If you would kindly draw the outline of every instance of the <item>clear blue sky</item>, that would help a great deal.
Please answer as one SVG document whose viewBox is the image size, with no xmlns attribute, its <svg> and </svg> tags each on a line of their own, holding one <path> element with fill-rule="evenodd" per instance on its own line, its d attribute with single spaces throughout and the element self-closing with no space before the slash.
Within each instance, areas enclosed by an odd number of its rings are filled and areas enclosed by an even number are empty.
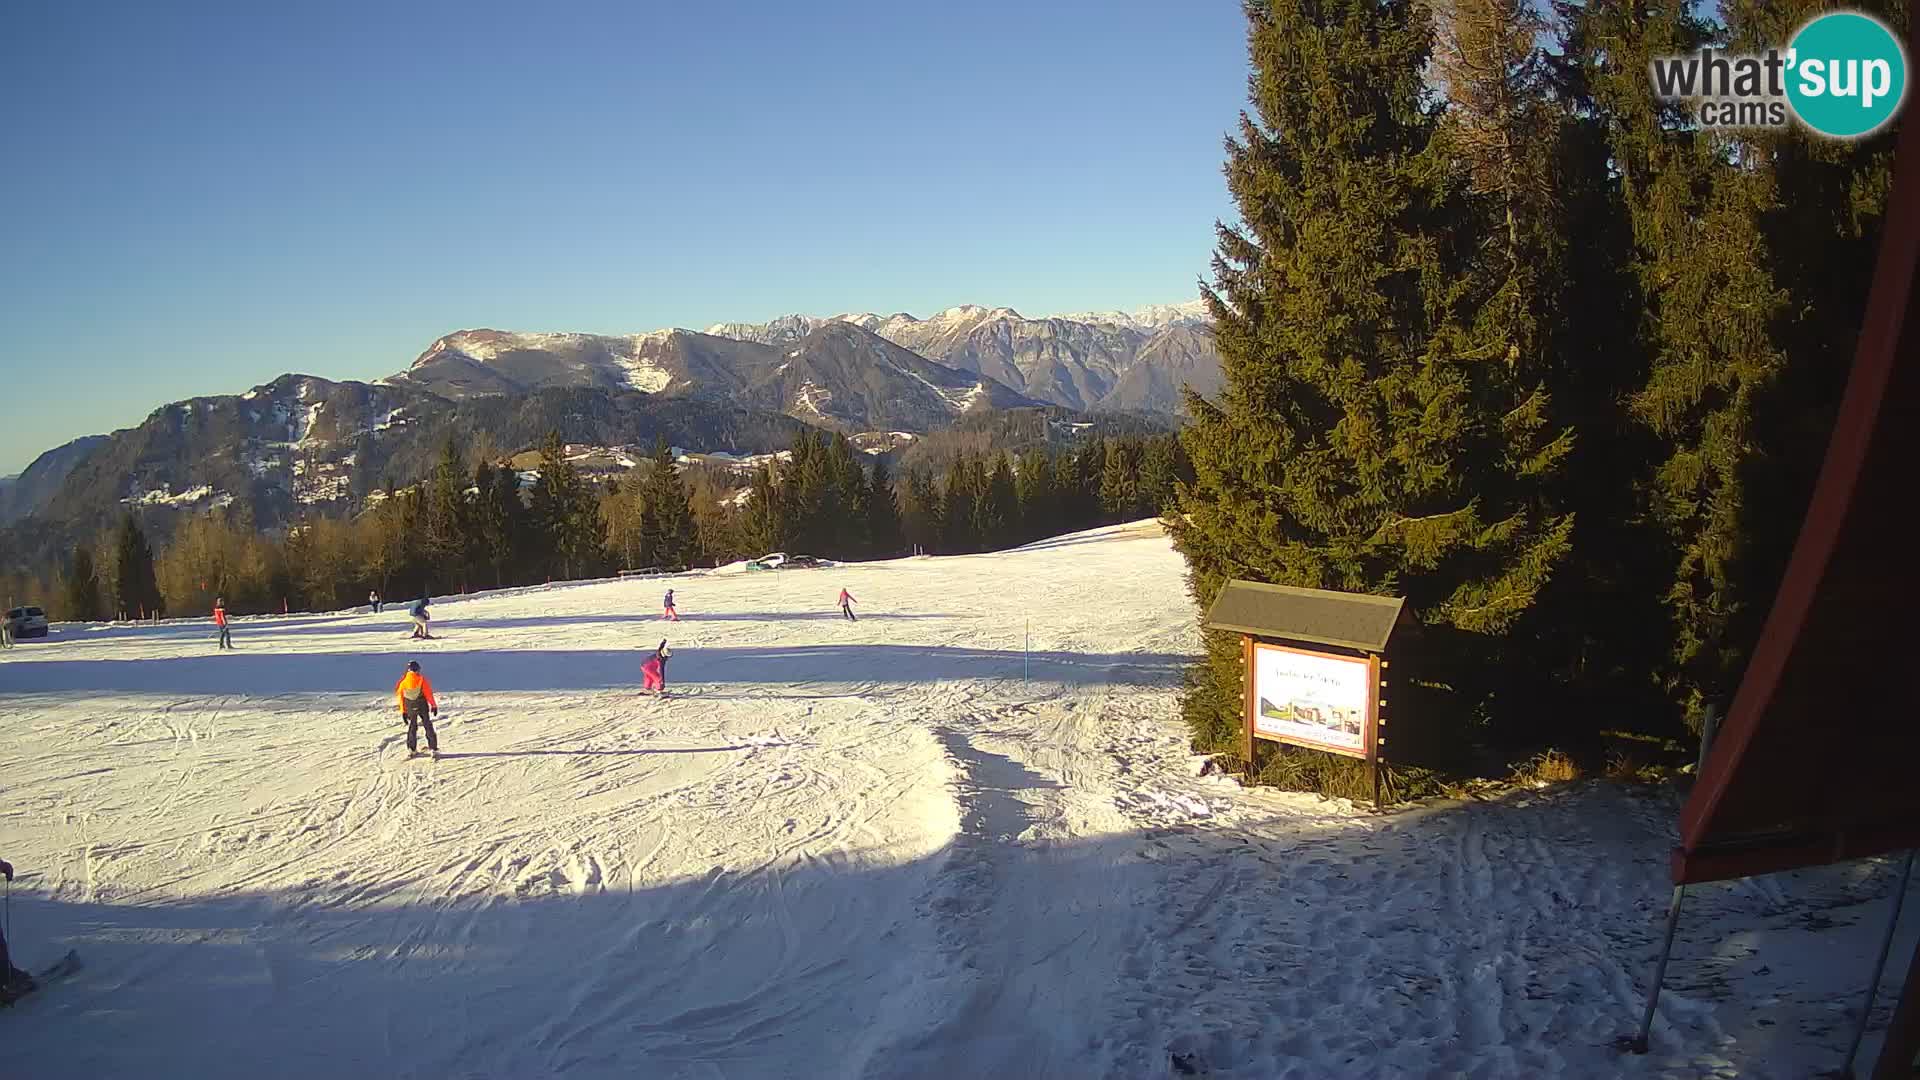
<svg viewBox="0 0 1920 1080">
<path fill-rule="evenodd" d="M 1221 142 L 1245 96 L 1244 17 L 1232 0 L 1032 0 L 967 3 L 736 3 L 11 5 L 0 31 L 0 476 L 71 437 L 133 425 L 160 404 L 197 394 L 236 393 L 285 371 L 368 379 L 403 369 L 435 336 L 464 327 L 621 332 L 843 310 L 928 312 L 967 301 L 1043 313 L 1193 299 L 1211 253 L 1213 220 L 1231 214 L 1220 171 Z"/>
</svg>

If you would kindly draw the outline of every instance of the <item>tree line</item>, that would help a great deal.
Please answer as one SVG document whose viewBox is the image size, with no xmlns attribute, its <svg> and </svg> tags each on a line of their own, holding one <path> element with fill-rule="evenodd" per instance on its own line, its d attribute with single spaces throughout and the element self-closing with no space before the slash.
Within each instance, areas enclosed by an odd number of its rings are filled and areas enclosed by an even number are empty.
<svg viewBox="0 0 1920 1080">
<path fill-rule="evenodd" d="M 1716 15 L 1680 2 L 1467 0 L 1256 0 L 1247 4 L 1251 102 L 1229 142 L 1225 171 L 1238 219 L 1219 224 L 1211 282 L 1205 285 L 1226 385 L 1210 400 L 1190 395 L 1183 439 L 1196 471 L 1169 520 L 1203 612 L 1227 578 L 1406 596 L 1423 630 L 1417 668 L 1410 658 L 1396 745 L 1424 737 L 1453 751 L 1590 742 L 1610 727 L 1682 735 L 1735 687 L 1797 533 L 1858 334 L 1890 181 L 1892 132 L 1836 143 L 1796 129 L 1705 129 L 1683 103 L 1657 100 L 1647 83 L 1650 59 L 1709 46 L 1743 52 L 1780 44 L 1820 6 L 1807 0 L 1731 0 Z M 1240 725 L 1243 679 L 1237 639 L 1215 633 L 1182 701 L 1198 747 L 1231 753 Z M 1904 35 L 1909 13 L 1903 2 L 1866 4 Z"/>
<path fill-rule="evenodd" d="M 746 487 L 725 467 L 682 464 L 663 440 L 633 468 L 602 482 L 582 471 L 556 432 L 549 432 L 526 474 L 484 452 L 471 459 L 453 439 L 445 440 L 433 467 L 414 484 L 369 492 L 358 515 L 307 517 L 282 530 L 258 530 L 244 506 L 206 512 L 181 521 L 157 556 L 131 513 L 107 537 L 75 547 L 61 565 L 36 579 L 16 574 L 7 584 L 11 595 L 39 597 L 56 620 L 205 615 L 220 598 L 233 613 L 336 610 L 364 603 L 370 591 L 398 603 L 415 597 L 601 576 L 618 571 L 715 566 L 780 550 L 840 560 L 995 551 L 1087 527 L 1157 515 L 1192 471 L 1175 435 L 1088 438 L 1067 447 L 1031 448 L 1020 454 L 962 450 L 941 469 L 917 465 L 896 478 L 884 457 L 867 458 L 844 435 L 802 432 L 787 453 L 755 469 Z"/>
</svg>

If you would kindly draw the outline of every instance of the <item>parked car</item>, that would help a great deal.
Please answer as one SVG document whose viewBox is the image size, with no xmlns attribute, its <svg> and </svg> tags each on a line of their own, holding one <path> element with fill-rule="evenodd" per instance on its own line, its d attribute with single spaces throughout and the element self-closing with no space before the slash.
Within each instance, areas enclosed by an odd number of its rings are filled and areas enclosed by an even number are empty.
<svg viewBox="0 0 1920 1080">
<path fill-rule="evenodd" d="M 786 553 L 774 552 L 750 561 L 746 565 L 747 570 L 772 570 L 782 568 L 787 558 Z"/>
<path fill-rule="evenodd" d="M 6 620 L 12 635 L 15 640 L 33 637 L 47 637 L 49 632 L 49 624 L 44 610 L 37 606 L 24 606 L 10 609 L 6 612 Z"/>
<path fill-rule="evenodd" d="M 795 555 L 787 558 L 782 565 L 782 569 L 793 568 L 814 568 L 824 565 L 823 560 L 807 555 Z"/>
</svg>

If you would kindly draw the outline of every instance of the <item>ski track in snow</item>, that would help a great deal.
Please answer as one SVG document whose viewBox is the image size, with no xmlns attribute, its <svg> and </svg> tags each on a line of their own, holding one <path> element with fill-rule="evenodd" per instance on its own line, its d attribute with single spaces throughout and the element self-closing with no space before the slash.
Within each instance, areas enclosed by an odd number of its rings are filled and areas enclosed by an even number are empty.
<svg viewBox="0 0 1920 1080">
<path fill-rule="evenodd" d="M 409 647 L 405 611 L 236 620 L 235 652 L 217 653 L 205 624 L 63 628 L 1 661 L 0 853 L 15 863 L 14 949 L 30 968 L 77 947 L 83 971 L 1 1017 L 8 1076 L 394 1077 L 1801 1076 L 1838 1064 L 1894 879 L 1878 861 L 1692 891 L 1649 1056 L 1621 1056 L 1612 1041 L 1635 1026 L 1664 918 L 1674 796 L 1595 784 L 1385 814 L 1200 776 L 1177 721 L 1178 672 L 1199 646 L 1177 556 L 1151 523 L 1061 538 L 1009 553 L 762 574 L 715 572 L 674 581 L 685 622 L 658 623 L 659 579 L 505 591 L 437 603 L 439 640 Z M 389 688 L 409 656 L 421 659 L 443 700 L 440 761 L 408 761 Z M 639 697 L 639 661 L 664 636 L 674 643 L 668 698 Z M 842 621 L 832 603 L 842 585 L 862 598 L 860 622 Z M 1034 655 L 1024 682 L 1022 643 L 1031 614 Z"/>
</svg>

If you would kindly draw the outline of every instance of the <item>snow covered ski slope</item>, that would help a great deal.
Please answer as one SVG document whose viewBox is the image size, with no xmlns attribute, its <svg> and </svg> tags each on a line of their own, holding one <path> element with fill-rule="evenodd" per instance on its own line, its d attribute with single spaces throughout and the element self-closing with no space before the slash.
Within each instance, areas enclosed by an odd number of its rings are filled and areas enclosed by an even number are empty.
<svg viewBox="0 0 1920 1080">
<path fill-rule="evenodd" d="M 1878 864 L 1697 893 L 1647 1058 L 1621 1057 L 1610 1044 L 1633 1025 L 1664 910 L 1671 796 L 1596 785 L 1383 816 L 1198 775 L 1177 721 L 1178 672 L 1199 647 L 1178 557 L 1150 523 L 1061 538 L 1019 552 L 776 573 L 721 573 L 502 593 L 434 604 L 436 641 L 408 642 L 406 612 L 237 620 L 232 652 L 216 652 L 210 625 L 75 629 L 0 658 L 0 853 L 21 870 L 12 899 L 15 959 L 31 970 L 77 947 L 85 968 L 0 1016 L 0 1073 L 13 1077 L 522 1077 L 1801 1076 L 1836 1062 L 1882 915 L 1890 875 Z M 441 700 L 440 761 L 408 761 L 392 687 L 408 659 L 419 659 Z M 669 637 L 668 698 L 638 695 L 642 657 Z M 834 608 L 841 587 L 861 598 L 857 623 Z M 683 622 L 657 619 L 670 584 Z M 1022 682 L 1027 617 L 1032 617 L 1031 682 Z"/>
</svg>

